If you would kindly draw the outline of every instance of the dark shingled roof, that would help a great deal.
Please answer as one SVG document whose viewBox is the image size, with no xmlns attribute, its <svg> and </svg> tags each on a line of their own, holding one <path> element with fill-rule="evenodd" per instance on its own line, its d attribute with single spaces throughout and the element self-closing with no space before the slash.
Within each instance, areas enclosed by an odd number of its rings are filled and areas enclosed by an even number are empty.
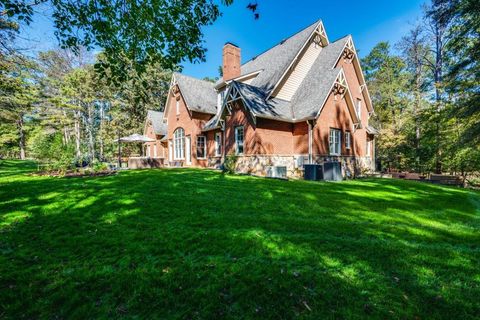
<svg viewBox="0 0 480 320">
<path fill-rule="evenodd" d="M 154 131 L 156 135 L 166 135 L 167 133 L 167 126 L 168 125 L 163 122 L 163 117 L 164 113 L 158 111 L 148 110 L 147 113 L 147 119 L 151 121 L 153 128 Z"/>
<path fill-rule="evenodd" d="M 349 35 L 326 46 L 322 50 L 304 79 L 290 102 L 276 98 L 267 99 L 268 91 L 258 87 L 235 81 L 230 84 L 237 88 L 246 102 L 246 107 L 257 117 L 269 118 L 287 121 L 291 122 L 315 118 L 320 108 L 330 92 L 333 84 L 340 71 L 340 68 L 333 68 L 345 45 L 349 38 Z"/>
<path fill-rule="evenodd" d="M 268 93 L 270 92 L 290 65 L 297 54 L 316 28 L 322 22 L 319 20 L 302 30 L 259 55 L 243 64 L 241 67 L 241 76 L 246 75 L 261 70 L 260 74 L 252 81 L 251 85 L 258 87 Z M 223 77 L 217 81 L 217 85 L 223 82 Z"/>
<path fill-rule="evenodd" d="M 175 72 L 174 77 L 186 102 L 187 106 L 190 110 L 200 112 L 212 114 L 216 114 L 217 110 L 216 106 L 217 104 L 217 96 L 216 92 L 214 88 L 214 83 L 207 81 L 198 79 Z"/>
<path fill-rule="evenodd" d="M 258 71 L 262 71 L 248 84 L 236 81 L 230 82 L 229 86 L 233 86 L 239 91 L 245 102 L 245 107 L 256 117 L 276 119 L 282 121 L 295 122 L 315 118 L 330 92 L 335 80 L 340 72 L 340 68 L 333 68 L 350 36 L 346 36 L 331 43 L 323 48 L 292 98 L 291 102 L 271 97 L 267 99 L 271 91 L 280 79 L 311 35 L 321 22 L 318 21 L 253 59 L 242 65 L 241 70 L 242 76 Z M 217 128 L 221 115 L 216 109 L 216 92 L 212 83 L 184 76 L 176 72 L 175 76 L 189 107 L 200 112 L 215 114 L 204 126 L 204 131 L 211 130 Z M 222 78 L 216 84 L 222 83 Z"/>
</svg>

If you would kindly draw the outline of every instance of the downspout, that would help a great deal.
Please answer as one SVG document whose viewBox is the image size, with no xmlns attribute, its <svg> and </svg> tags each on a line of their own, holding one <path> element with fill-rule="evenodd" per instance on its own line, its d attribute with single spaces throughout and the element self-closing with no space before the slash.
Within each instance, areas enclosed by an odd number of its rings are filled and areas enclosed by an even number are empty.
<svg viewBox="0 0 480 320">
<path fill-rule="evenodd" d="M 308 162 L 309 164 L 313 164 L 313 128 L 312 123 L 308 120 L 307 119 L 308 131 Z"/>
</svg>

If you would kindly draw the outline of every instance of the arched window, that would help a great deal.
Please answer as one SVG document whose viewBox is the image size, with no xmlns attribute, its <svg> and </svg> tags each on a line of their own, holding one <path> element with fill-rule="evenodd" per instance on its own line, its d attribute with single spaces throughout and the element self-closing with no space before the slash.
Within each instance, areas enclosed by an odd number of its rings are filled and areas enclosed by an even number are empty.
<svg viewBox="0 0 480 320">
<path fill-rule="evenodd" d="M 174 132 L 174 138 L 173 142 L 174 152 L 174 159 L 177 160 L 184 159 L 185 141 L 185 136 L 184 129 L 182 128 L 177 128 Z"/>
</svg>

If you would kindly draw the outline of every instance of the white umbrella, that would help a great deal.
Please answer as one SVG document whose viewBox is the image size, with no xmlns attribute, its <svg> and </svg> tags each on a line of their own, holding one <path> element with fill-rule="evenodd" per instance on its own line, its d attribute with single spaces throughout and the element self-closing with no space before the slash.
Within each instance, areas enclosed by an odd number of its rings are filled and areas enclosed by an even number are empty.
<svg viewBox="0 0 480 320">
<path fill-rule="evenodd" d="M 120 138 L 115 140 L 117 142 L 155 142 L 155 139 L 150 138 L 146 136 L 138 134 L 132 134 L 132 135 Z"/>
<path fill-rule="evenodd" d="M 118 142 L 118 164 L 121 169 L 121 142 L 143 142 L 141 143 L 148 142 L 155 142 L 156 140 L 143 135 L 137 134 L 132 134 L 132 135 L 116 139 L 115 142 Z"/>
</svg>

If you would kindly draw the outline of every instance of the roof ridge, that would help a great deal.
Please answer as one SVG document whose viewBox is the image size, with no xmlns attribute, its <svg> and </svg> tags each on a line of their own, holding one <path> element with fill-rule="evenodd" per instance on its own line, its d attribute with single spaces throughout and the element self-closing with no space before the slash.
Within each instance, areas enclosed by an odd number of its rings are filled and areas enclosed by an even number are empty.
<svg viewBox="0 0 480 320">
<path fill-rule="evenodd" d="M 343 36 L 339 38 L 338 38 L 335 40 L 329 43 L 329 45 L 337 42 L 344 39 L 353 36 L 350 34 L 348 34 Z"/>
<path fill-rule="evenodd" d="M 305 30 L 313 26 L 313 25 L 317 25 L 323 21 L 320 18 L 313 23 L 309 24 L 308 26 L 301 29 L 296 32 L 290 36 L 282 39 L 280 42 L 269 48 L 264 50 L 264 51 L 250 59 L 241 65 L 242 66 L 252 61 L 253 61 L 264 54 L 276 47 L 283 44 L 290 39 L 294 37 Z"/>
<path fill-rule="evenodd" d="M 198 81 L 201 81 L 209 84 L 213 84 L 211 85 L 214 86 L 216 84 L 209 81 L 202 79 L 198 78 L 188 75 L 178 72 L 174 72 L 174 74 L 182 76 L 188 78 Z"/>
</svg>

